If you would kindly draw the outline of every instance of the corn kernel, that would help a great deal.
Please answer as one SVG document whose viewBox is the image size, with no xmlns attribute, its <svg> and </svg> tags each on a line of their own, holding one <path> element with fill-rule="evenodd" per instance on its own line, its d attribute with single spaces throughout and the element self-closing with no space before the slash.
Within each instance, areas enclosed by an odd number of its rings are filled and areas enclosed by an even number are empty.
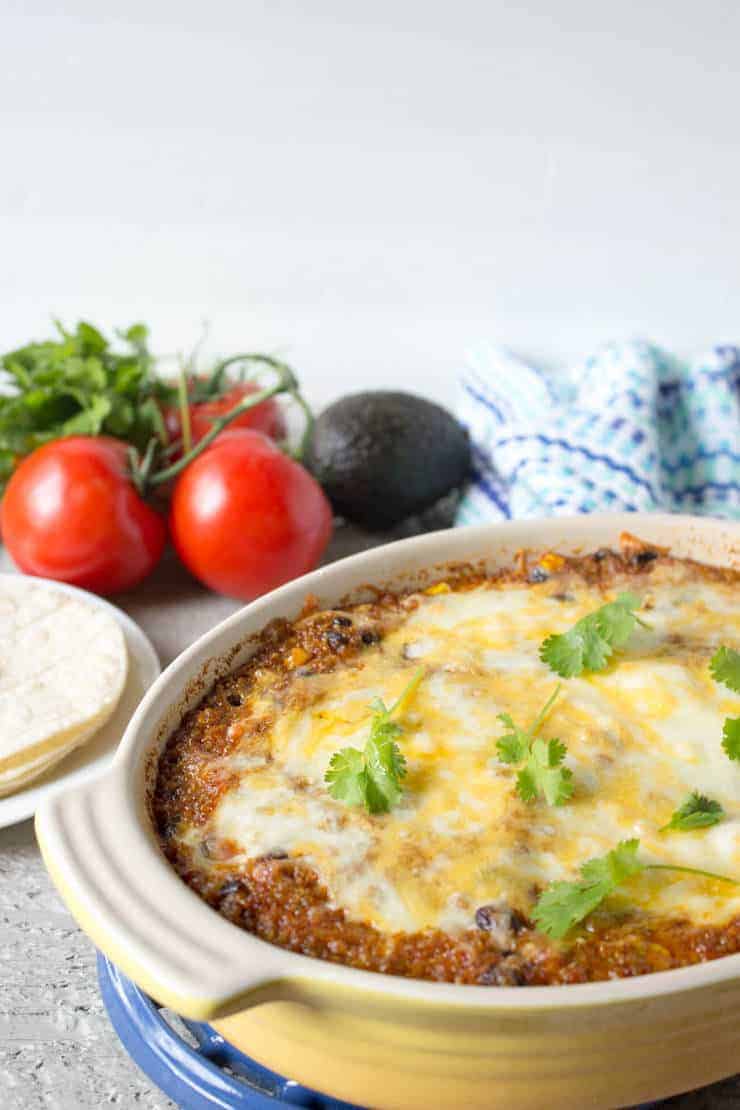
<svg viewBox="0 0 740 1110">
<path fill-rule="evenodd" d="M 299 646 L 295 646 L 288 654 L 288 662 L 290 667 L 293 668 L 300 666 L 310 658 L 310 654 L 306 650 Z"/>
<path fill-rule="evenodd" d="M 561 569 L 565 564 L 565 559 L 561 556 L 553 552 L 545 553 L 540 560 L 540 565 L 549 572 L 555 572 Z"/>
<path fill-rule="evenodd" d="M 447 582 L 440 582 L 427 588 L 424 592 L 427 595 L 434 596 L 451 592 L 451 588 Z"/>
</svg>

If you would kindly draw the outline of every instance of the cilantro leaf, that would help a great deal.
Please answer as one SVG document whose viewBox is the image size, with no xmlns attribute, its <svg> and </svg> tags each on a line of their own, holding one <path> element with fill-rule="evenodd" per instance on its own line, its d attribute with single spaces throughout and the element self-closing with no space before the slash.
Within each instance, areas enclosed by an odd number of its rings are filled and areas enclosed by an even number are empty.
<svg viewBox="0 0 740 1110">
<path fill-rule="evenodd" d="M 720 822 L 725 814 L 721 804 L 697 792 L 693 792 L 687 797 L 679 808 L 675 810 L 669 821 L 660 831 L 676 830 L 685 831 L 712 826 Z"/>
<path fill-rule="evenodd" d="M 585 919 L 611 894 L 628 879 L 644 871 L 673 871 L 738 885 L 738 881 L 725 876 L 691 867 L 669 864 L 648 864 L 638 860 L 639 839 L 624 840 L 603 856 L 590 859 L 580 866 L 581 879 L 574 881 L 558 881 L 551 884 L 539 898 L 532 913 L 532 918 L 539 929 L 554 938 L 561 939 L 576 925 Z"/>
<path fill-rule="evenodd" d="M 740 718 L 726 718 L 723 727 L 723 734 L 722 747 L 729 758 L 734 761 L 740 761 Z"/>
<path fill-rule="evenodd" d="M 507 764 L 522 762 L 527 756 L 530 738 L 527 732 L 516 726 L 510 714 L 502 713 L 497 716 L 503 724 L 511 730 L 498 739 L 496 747 L 499 760 Z"/>
<path fill-rule="evenodd" d="M 529 729 L 525 730 L 516 725 L 509 713 L 499 714 L 498 718 L 510 731 L 498 739 L 496 748 L 499 761 L 508 764 L 524 764 L 517 774 L 517 791 L 521 800 L 530 803 L 542 795 L 549 805 L 561 805 L 571 797 L 573 792 L 572 773 L 562 765 L 567 753 L 566 746 L 558 739 L 545 740 L 536 736 L 537 731 L 549 712 L 560 690 L 559 684 Z"/>
<path fill-rule="evenodd" d="M 395 703 L 388 709 L 380 698 L 373 701 L 370 734 L 363 750 L 351 747 L 341 749 L 332 756 L 324 778 L 332 797 L 349 805 L 364 805 L 371 814 L 386 813 L 401 800 L 402 782 L 407 772 L 406 761 L 396 741 L 403 729 L 392 717 L 411 697 L 424 676 L 424 671 L 420 668 Z"/>
<path fill-rule="evenodd" d="M 635 613 L 641 602 L 636 595 L 629 593 L 620 593 L 614 602 L 607 603 L 594 612 L 582 618 L 568 632 L 547 637 L 540 647 L 540 659 L 562 677 L 574 677 L 586 671 L 595 672 L 603 670 L 607 665 L 615 649 L 624 646 L 633 632 L 636 623 L 642 623 Z"/>
<path fill-rule="evenodd" d="M 538 784 L 528 765 L 524 769 L 520 770 L 517 775 L 516 782 L 517 792 L 522 801 L 529 803 L 535 802 L 538 796 Z"/>
<path fill-rule="evenodd" d="M 715 681 L 723 684 L 736 693 L 740 693 L 740 652 L 722 645 L 715 653 L 710 661 L 710 671 Z"/>
<path fill-rule="evenodd" d="M 376 708 L 369 739 L 365 748 L 364 757 L 369 786 L 368 807 L 371 812 L 386 812 L 400 800 L 402 794 L 401 783 L 406 774 L 406 761 L 395 739 L 403 733 L 401 727 L 389 719 L 389 712 L 381 702 L 382 709 Z"/>
<path fill-rule="evenodd" d="M 348 747 L 336 752 L 332 755 L 325 777 L 325 781 L 330 787 L 330 792 L 333 797 L 350 805 L 359 805 L 365 802 L 367 787 L 364 756 L 362 752 L 352 747 Z"/>
<path fill-rule="evenodd" d="M 572 771 L 562 766 L 567 750 L 564 744 L 555 738 L 550 740 L 536 739 L 532 744 L 526 767 L 519 777 L 519 791 L 522 798 L 521 776 L 526 775 L 535 788 L 536 794 L 542 794 L 549 805 L 558 806 L 564 804 L 573 794 Z"/>
<path fill-rule="evenodd" d="M 584 637 L 573 629 L 566 633 L 549 636 L 541 645 L 539 654 L 542 661 L 547 663 L 553 671 L 565 678 L 573 677 L 581 673 L 584 667 Z"/>
<path fill-rule="evenodd" d="M 637 595 L 627 592 L 618 595 L 616 600 L 603 606 L 593 614 L 600 635 L 610 644 L 613 649 L 624 646 L 629 639 L 634 629 L 635 623 L 643 623 L 636 616 L 634 610 L 639 609 L 642 601 Z"/>
</svg>

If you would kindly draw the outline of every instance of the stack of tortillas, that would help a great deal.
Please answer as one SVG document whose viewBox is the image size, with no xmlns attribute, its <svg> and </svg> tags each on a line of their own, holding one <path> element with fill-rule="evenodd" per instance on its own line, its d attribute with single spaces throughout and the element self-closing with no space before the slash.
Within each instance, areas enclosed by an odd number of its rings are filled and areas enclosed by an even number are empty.
<svg viewBox="0 0 740 1110">
<path fill-rule="evenodd" d="M 127 649 L 122 629 L 110 612 L 86 598 L 22 576 L 0 574 L 0 796 L 10 794 L 42 774 L 71 751 L 90 739 L 111 716 L 120 698 L 126 680 L 128 664 Z"/>
</svg>

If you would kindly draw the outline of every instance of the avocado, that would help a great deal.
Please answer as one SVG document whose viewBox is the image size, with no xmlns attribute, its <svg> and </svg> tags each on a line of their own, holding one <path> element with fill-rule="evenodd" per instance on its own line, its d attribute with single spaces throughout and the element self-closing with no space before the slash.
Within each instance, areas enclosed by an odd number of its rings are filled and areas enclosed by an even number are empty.
<svg viewBox="0 0 740 1110">
<path fill-rule="evenodd" d="M 390 391 L 369 391 L 346 396 L 329 406 L 317 419 L 310 435 L 304 462 L 323 487 L 337 514 L 370 530 L 385 530 L 424 510 L 467 479 L 471 458 L 468 433 L 443 407 L 410 393 Z"/>
</svg>

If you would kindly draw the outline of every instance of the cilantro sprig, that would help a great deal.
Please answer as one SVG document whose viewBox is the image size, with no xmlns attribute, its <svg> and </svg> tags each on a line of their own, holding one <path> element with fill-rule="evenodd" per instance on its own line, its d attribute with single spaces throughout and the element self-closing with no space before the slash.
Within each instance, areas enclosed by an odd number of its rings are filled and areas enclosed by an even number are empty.
<svg viewBox="0 0 740 1110">
<path fill-rule="evenodd" d="M 740 651 L 722 645 L 715 653 L 710 661 L 710 672 L 715 681 L 726 686 L 735 693 L 740 693 Z M 724 722 L 722 746 L 728 757 L 734 761 L 740 761 L 740 718 L 727 717 Z"/>
<path fill-rule="evenodd" d="M 568 750 L 559 739 L 546 740 L 537 736 L 538 731 L 551 709 L 561 689 L 559 683 L 535 720 L 527 730 L 516 725 L 509 713 L 498 714 L 498 718 L 509 730 L 496 743 L 498 759 L 507 764 L 525 764 L 517 773 L 517 792 L 523 801 L 530 803 L 542 796 L 549 805 L 558 806 L 567 801 L 573 794 L 572 772 L 562 765 Z"/>
<path fill-rule="evenodd" d="M 588 860 L 580 866 L 581 878 L 572 882 L 558 881 L 551 884 L 540 897 L 532 913 L 532 918 L 539 929 L 554 938 L 560 939 L 597 909 L 602 902 L 629 879 L 645 871 L 670 871 L 689 874 L 738 885 L 737 880 L 708 871 L 671 864 L 648 864 L 638 859 L 639 839 L 629 839 L 621 842 L 603 856 Z"/>
<path fill-rule="evenodd" d="M 674 812 L 667 824 L 658 831 L 690 831 L 696 829 L 710 827 L 719 823 L 723 818 L 725 814 L 721 804 L 697 792 L 692 792 Z"/>
<path fill-rule="evenodd" d="M 635 613 L 641 603 L 640 598 L 633 594 L 624 592 L 618 595 L 614 602 L 610 602 L 577 621 L 573 628 L 564 633 L 551 635 L 545 639 L 540 648 L 540 658 L 554 671 L 565 678 L 575 677 L 585 672 L 598 672 L 606 667 L 615 649 L 625 646 L 637 624 L 648 627 Z"/>
<path fill-rule="evenodd" d="M 402 792 L 401 782 L 407 774 L 406 761 L 396 741 L 404 730 L 392 717 L 409 701 L 425 674 L 423 668 L 418 670 L 399 697 L 389 709 L 380 698 L 373 700 L 370 734 L 363 750 L 352 747 L 343 748 L 332 756 L 325 775 L 325 781 L 333 798 L 353 806 L 363 805 L 372 814 L 386 813 L 401 800 Z"/>
</svg>

